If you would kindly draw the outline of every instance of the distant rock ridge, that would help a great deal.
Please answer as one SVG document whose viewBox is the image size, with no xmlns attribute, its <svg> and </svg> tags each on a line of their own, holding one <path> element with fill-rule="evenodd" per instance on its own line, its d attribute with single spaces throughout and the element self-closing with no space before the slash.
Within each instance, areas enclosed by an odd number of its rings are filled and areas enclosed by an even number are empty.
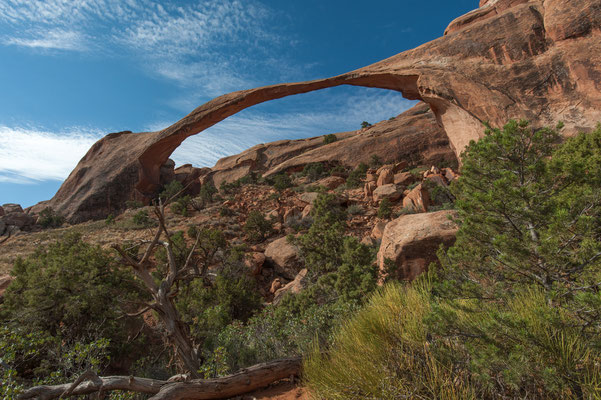
<svg viewBox="0 0 601 400">
<path fill-rule="evenodd" d="M 477 139 L 483 134 L 482 123 L 486 121 L 499 127 L 512 117 L 530 119 L 535 127 L 564 121 L 566 127 L 563 132 L 569 135 L 581 130 L 591 130 L 601 118 L 601 0 L 490 0 L 480 2 L 480 8 L 453 21 L 441 38 L 363 68 L 330 78 L 262 87 L 223 95 L 197 108 L 184 118 L 162 131 L 139 133 L 122 132 L 108 135 L 93 146 L 51 200 L 32 208 L 31 213 L 50 206 L 73 222 L 106 217 L 110 213 L 122 209 L 126 200 L 135 199 L 146 201 L 156 193 L 161 183 L 161 168 L 175 149 L 187 138 L 252 105 L 288 96 L 341 85 L 365 86 L 400 91 L 406 98 L 426 102 L 435 116 L 437 124 L 444 130 L 456 155 L 460 154 L 470 140 Z"/>
</svg>

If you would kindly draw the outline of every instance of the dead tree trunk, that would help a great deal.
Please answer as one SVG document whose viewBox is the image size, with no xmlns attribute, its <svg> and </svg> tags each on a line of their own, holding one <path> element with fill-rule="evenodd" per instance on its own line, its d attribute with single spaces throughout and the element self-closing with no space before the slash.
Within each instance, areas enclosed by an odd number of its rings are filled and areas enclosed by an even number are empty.
<svg viewBox="0 0 601 400">
<path fill-rule="evenodd" d="M 93 374 L 85 379 L 79 379 L 73 383 L 52 386 L 46 385 L 38 386 L 28 389 L 17 398 L 21 400 L 31 399 L 48 400 L 88 394 L 99 392 L 103 393 L 116 390 L 137 392 L 155 395 L 149 400 L 201 400 L 224 399 L 248 393 L 266 386 L 274 382 L 299 374 L 302 362 L 300 358 L 283 359 L 255 365 L 231 375 L 219 378 L 204 380 L 199 379 L 185 382 L 173 382 L 134 377 L 118 376 L 99 377 Z"/>
<path fill-rule="evenodd" d="M 191 250 L 184 265 L 178 265 L 173 250 L 173 244 L 164 219 L 164 204 L 155 207 L 155 213 L 158 219 L 159 226 L 153 239 L 140 259 L 127 253 L 120 245 L 112 245 L 121 255 L 124 264 L 132 267 L 136 275 L 143 283 L 152 296 L 153 301 L 134 315 L 138 315 L 151 309 L 157 312 L 158 316 L 162 323 L 168 339 L 175 348 L 178 359 L 186 370 L 190 373 L 193 378 L 199 378 L 198 372 L 201 363 L 189 335 L 188 327 L 180 318 L 173 300 L 176 294 L 174 290 L 174 284 L 188 275 L 189 265 L 193 255 L 196 245 Z M 150 272 L 153 266 L 150 261 L 150 257 L 154 254 L 157 246 L 162 246 L 166 250 L 168 266 L 168 270 L 161 283 L 157 286 Z M 165 241 L 160 240 L 164 234 Z"/>
</svg>

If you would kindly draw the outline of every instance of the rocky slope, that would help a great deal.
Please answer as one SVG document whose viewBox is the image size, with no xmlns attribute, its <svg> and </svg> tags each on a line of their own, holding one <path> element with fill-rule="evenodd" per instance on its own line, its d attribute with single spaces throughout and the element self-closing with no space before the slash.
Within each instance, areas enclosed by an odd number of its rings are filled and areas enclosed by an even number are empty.
<svg viewBox="0 0 601 400">
<path fill-rule="evenodd" d="M 250 106 L 273 99 L 346 84 L 401 91 L 406 98 L 420 100 L 428 104 L 448 138 L 455 153 L 459 154 L 468 142 L 482 135 L 482 121 L 488 121 L 494 125 L 501 125 L 510 118 L 527 118 L 535 125 L 554 124 L 561 119 L 566 125 L 565 134 L 592 128 L 601 118 L 601 0 L 490 0 L 480 2 L 480 8 L 453 21 L 441 38 L 369 66 L 327 79 L 271 86 L 225 94 L 199 107 L 181 120 L 161 131 L 140 133 L 122 132 L 108 135 L 94 145 L 50 201 L 33 209 L 37 212 L 47 204 L 74 222 L 106 216 L 111 210 L 120 210 L 128 199 L 148 201 L 161 186 L 161 168 L 175 149 L 187 138 Z"/>
</svg>

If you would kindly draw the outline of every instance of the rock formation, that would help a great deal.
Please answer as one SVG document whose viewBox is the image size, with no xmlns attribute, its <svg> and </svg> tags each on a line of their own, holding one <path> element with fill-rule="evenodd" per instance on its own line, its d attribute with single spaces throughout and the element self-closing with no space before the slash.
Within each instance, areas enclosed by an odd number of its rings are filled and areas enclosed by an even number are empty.
<svg viewBox="0 0 601 400">
<path fill-rule="evenodd" d="M 160 186 L 161 169 L 173 151 L 187 138 L 252 105 L 283 97 L 341 85 L 365 86 L 400 91 L 406 98 L 423 101 L 428 104 L 457 154 L 472 140 L 482 135 L 482 121 L 488 121 L 493 125 L 502 125 L 510 118 L 527 118 L 536 125 L 547 125 L 562 121 L 566 124 L 565 134 L 593 128 L 601 118 L 601 0 L 483 0 L 479 9 L 453 21 L 441 38 L 366 67 L 327 79 L 262 87 L 223 95 L 197 108 L 184 118 L 162 131 L 139 133 L 124 132 L 109 134 L 93 146 L 50 201 L 33 208 L 33 212 L 49 205 L 73 222 L 105 216 L 131 199 L 147 200 Z"/>
<path fill-rule="evenodd" d="M 432 262 L 437 261 L 436 252 L 441 243 L 449 247 L 454 243 L 458 226 L 448 218 L 455 215 L 453 211 L 444 210 L 438 212 L 404 215 L 388 223 L 383 232 L 382 241 L 377 258 L 380 271 L 385 272 L 387 259 L 391 260 L 396 268 L 396 278 L 408 280 L 412 280 L 427 269 L 428 265 Z"/>
</svg>

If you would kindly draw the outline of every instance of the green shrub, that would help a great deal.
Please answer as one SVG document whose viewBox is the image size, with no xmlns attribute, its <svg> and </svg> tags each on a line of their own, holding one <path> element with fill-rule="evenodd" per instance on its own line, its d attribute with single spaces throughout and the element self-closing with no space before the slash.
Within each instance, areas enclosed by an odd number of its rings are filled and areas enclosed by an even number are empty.
<svg viewBox="0 0 601 400">
<path fill-rule="evenodd" d="M 289 175 L 284 172 L 274 175 L 271 179 L 272 185 L 273 185 L 275 189 L 281 192 L 282 191 L 293 186 L 292 182 L 289 176 Z"/>
<path fill-rule="evenodd" d="M 347 213 L 350 215 L 360 215 L 364 213 L 365 211 L 361 205 L 357 204 L 351 204 L 347 209 Z"/>
<path fill-rule="evenodd" d="M 321 178 L 326 176 L 326 170 L 323 164 L 324 163 L 316 162 L 314 163 L 310 163 L 305 166 L 302 172 L 302 176 L 308 177 L 311 181 L 315 181 Z"/>
<path fill-rule="evenodd" d="M 188 194 L 184 196 L 178 198 L 172 203 L 170 208 L 173 213 L 182 215 L 183 216 L 187 216 L 189 215 L 188 210 L 188 208 L 191 202 L 191 198 Z"/>
<path fill-rule="evenodd" d="M 184 188 L 182 183 L 176 180 L 174 180 L 165 185 L 163 189 L 159 195 L 159 198 L 164 202 L 172 199 L 181 192 L 182 192 Z"/>
<path fill-rule="evenodd" d="M 12 273 L 15 278 L 4 295 L 4 302 L 0 311 L 0 319 L 3 330 L 0 336 L 0 357 L 6 362 L 7 356 L 20 379 L 57 377 L 79 373 L 86 367 L 86 354 L 104 349 L 115 361 L 122 360 L 124 351 L 131 352 L 128 357 L 134 356 L 136 346 L 143 344 L 140 340 L 128 341 L 129 333 L 123 326 L 122 304 L 145 300 L 145 296 L 135 283 L 132 272 L 119 266 L 109 254 L 100 248 L 83 242 L 80 236 L 72 234 L 54 244 L 40 248 L 32 255 L 16 261 Z M 31 354 L 11 347 L 15 343 L 11 337 L 19 339 Z M 64 358 L 70 350 L 80 354 L 75 358 Z M 72 363 L 71 368 L 64 364 L 68 361 Z"/>
<path fill-rule="evenodd" d="M 213 183 L 208 182 L 208 183 L 203 184 L 200 189 L 199 196 L 202 201 L 205 205 L 210 204 L 213 200 L 213 196 L 217 193 L 217 189 L 215 187 Z"/>
<path fill-rule="evenodd" d="M 41 211 L 39 216 L 38 223 L 44 228 L 56 228 L 61 226 L 65 222 L 65 218 L 61 215 L 56 213 L 52 208 L 48 207 Z"/>
<path fill-rule="evenodd" d="M 147 210 L 140 210 L 135 214 L 133 215 L 132 220 L 133 223 L 136 227 L 143 228 L 149 227 L 154 225 L 154 221 L 150 218 Z"/>
<path fill-rule="evenodd" d="M 383 198 L 385 199 L 382 199 L 379 205 L 378 212 L 377 214 L 379 218 L 386 219 L 390 219 L 392 215 L 392 205 L 391 201 L 387 198 Z"/>
<path fill-rule="evenodd" d="M 108 226 L 114 225 L 116 221 L 115 222 L 115 218 L 113 214 L 109 214 L 105 220 L 105 224 Z"/>
<path fill-rule="evenodd" d="M 367 128 L 372 126 L 372 124 L 368 123 L 370 122 L 364 121 L 361 124 L 361 128 Z"/>
<path fill-rule="evenodd" d="M 362 183 L 362 180 L 365 176 L 368 169 L 367 165 L 363 163 L 360 163 L 349 175 L 346 181 L 346 187 L 350 189 L 360 187 Z"/>
<path fill-rule="evenodd" d="M 220 216 L 223 217 L 228 217 L 236 215 L 236 212 L 230 208 L 225 206 L 224 206 L 220 208 Z"/>
<path fill-rule="evenodd" d="M 137 209 L 143 207 L 144 205 L 141 201 L 135 200 L 128 200 L 130 201 L 126 201 L 126 208 L 129 209 Z"/>
<path fill-rule="evenodd" d="M 325 135 L 323 139 L 323 143 L 326 145 L 337 141 L 337 138 L 335 134 L 327 134 L 329 135 Z"/>
<path fill-rule="evenodd" d="M 369 166 L 372 168 L 378 168 L 383 165 L 383 163 L 379 156 L 375 154 L 373 154 L 370 159 L 370 161 Z"/>
<path fill-rule="evenodd" d="M 249 213 L 243 229 L 247 235 L 250 241 L 255 242 L 260 242 L 264 241 L 267 236 L 271 234 L 272 230 L 272 222 L 266 219 L 264 215 L 258 211 L 254 210 Z"/>
</svg>

